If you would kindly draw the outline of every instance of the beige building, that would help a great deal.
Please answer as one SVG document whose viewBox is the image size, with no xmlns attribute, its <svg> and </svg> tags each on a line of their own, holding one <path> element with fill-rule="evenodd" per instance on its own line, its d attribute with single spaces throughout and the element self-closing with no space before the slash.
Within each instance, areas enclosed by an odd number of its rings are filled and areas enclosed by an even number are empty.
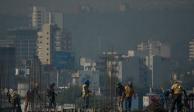
<svg viewBox="0 0 194 112">
<path fill-rule="evenodd" d="M 37 47 L 37 54 L 42 64 L 50 64 L 52 63 L 53 49 L 53 42 L 55 34 L 56 28 L 54 25 L 48 24 L 44 24 L 42 27 L 41 31 L 39 33 L 38 31 Z"/>
</svg>

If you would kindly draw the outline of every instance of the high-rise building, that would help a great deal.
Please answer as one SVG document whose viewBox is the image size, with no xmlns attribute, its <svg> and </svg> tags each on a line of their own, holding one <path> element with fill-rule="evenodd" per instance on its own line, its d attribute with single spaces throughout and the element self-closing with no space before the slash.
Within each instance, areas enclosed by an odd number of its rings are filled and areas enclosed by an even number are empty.
<svg viewBox="0 0 194 112">
<path fill-rule="evenodd" d="M 63 32 L 64 28 L 64 14 L 61 12 L 52 12 L 43 7 L 41 7 L 33 6 L 32 13 L 32 28 L 34 28 L 40 30 L 43 24 L 49 23 L 50 24 L 56 24 L 58 28 L 62 30 Z"/>
<path fill-rule="evenodd" d="M 173 69 L 172 68 L 172 62 L 168 59 L 164 58 L 160 56 L 154 56 L 153 59 L 153 80 L 154 88 L 160 88 L 161 86 L 164 87 L 168 85 L 170 85 L 171 75 Z"/>
<path fill-rule="evenodd" d="M 142 55 L 155 55 L 160 56 L 166 58 L 170 58 L 171 54 L 170 48 L 169 45 L 162 43 L 159 41 L 153 41 L 147 40 L 149 41 L 141 42 L 141 43 L 137 45 L 137 52 L 141 54 Z"/>
<path fill-rule="evenodd" d="M 4 47 L 15 46 L 14 40 L 12 39 L 3 39 L 1 40 L 0 41 L 0 47 Z"/>
<path fill-rule="evenodd" d="M 72 36 L 70 32 L 66 31 L 59 30 L 56 32 L 55 41 L 55 51 L 58 52 L 72 52 Z"/>
<path fill-rule="evenodd" d="M 171 52 L 170 51 L 170 47 L 166 44 L 162 43 L 159 41 L 150 41 L 148 40 L 147 42 L 143 42 L 138 45 L 137 47 L 137 51 L 136 55 L 142 57 L 144 60 L 144 64 L 147 66 L 150 71 L 150 81 L 149 81 L 152 88 L 157 87 L 159 86 L 154 82 L 157 82 L 158 77 L 162 77 L 161 75 L 163 74 L 156 74 L 157 69 L 160 70 L 162 66 L 157 66 L 163 63 L 158 59 L 160 58 L 155 59 L 157 58 L 155 57 L 159 57 L 164 60 L 165 59 L 169 59 L 170 57 Z M 169 63 L 165 65 L 171 64 Z M 170 75 L 170 74 L 171 73 L 167 74 Z M 156 63 L 157 61 L 157 65 Z"/>
<path fill-rule="evenodd" d="M 23 29 L 19 29 L 9 30 L 7 34 L 8 36 L 8 38 L 13 39 L 11 40 L 15 42 L 14 43 L 16 50 L 16 62 L 18 63 L 22 60 L 32 60 L 33 58 L 36 54 L 36 45 L 37 35 L 37 31 L 32 29 L 24 28 Z"/>
<path fill-rule="evenodd" d="M 145 66 L 143 58 L 138 56 L 133 56 L 135 57 L 131 57 L 128 61 L 123 60 L 122 63 L 122 82 L 127 83 L 129 81 L 134 82 L 132 83 L 138 87 L 148 87 L 149 82 L 148 81 L 150 73 L 149 72 L 148 67 Z"/>
<path fill-rule="evenodd" d="M 16 87 L 15 85 L 16 83 L 14 78 L 16 62 L 16 52 L 14 47 L 10 46 L 11 47 L 0 47 L 0 72 L 1 70 L 0 75 L 0 85 L 1 89 L 4 88 L 9 88 Z"/>
<path fill-rule="evenodd" d="M 114 51 L 110 51 L 106 52 L 102 52 L 104 53 L 100 56 L 100 58 L 97 63 L 97 68 L 101 70 L 100 71 L 104 73 L 110 77 L 115 77 L 120 81 L 122 81 L 122 63 L 121 59 L 120 54 Z"/>
<path fill-rule="evenodd" d="M 51 12 L 51 14 L 52 22 L 51 20 L 52 24 L 56 24 L 58 28 L 62 31 L 64 30 L 64 14 L 61 12 Z"/>
<path fill-rule="evenodd" d="M 42 64 L 52 64 L 53 55 L 54 51 L 54 39 L 56 34 L 56 30 L 57 30 L 56 26 L 51 24 L 44 24 L 42 27 L 41 31 L 39 33 L 38 31 L 37 47 L 37 54 Z"/>
<path fill-rule="evenodd" d="M 32 28 L 39 29 L 41 29 L 41 26 L 46 23 L 49 23 L 49 14 L 47 10 L 45 8 L 41 7 L 33 6 L 32 13 Z"/>
<path fill-rule="evenodd" d="M 193 61 L 194 59 L 194 39 L 192 39 L 189 43 L 189 61 Z"/>
<path fill-rule="evenodd" d="M 69 57 L 70 55 L 72 56 L 72 37 L 71 33 L 65 30 L 64 27 L 64 14 L 60 12 L 52 12 L 42 7 L 33 6 L 32 19 L 32 27 L 38 30 L 39 32 L 38 31 L 37 54 L 43 64 L 49 64 L 54 63 L 54 65 L 60 68 L 63 68 L 64 65 L 58 63 L 68 63 L 65 61 L 61 62 L 63 60 L 60 59 L 68 59 L 65 57 Z M 71 57 L 70 61 L 73 58 Z M 60 62 L 56 62 L 59 61 L 61 61 Z"/>
<path fill-rule="evenodd" d="M 16 66 L 15 60 L 16 62 L 15 48 L 11 46 L 7 46 L 5 47 L 1 46 L 0 49 L 0 87 L 1 91 L 0 98 L 0 109 L 8 105 L 6 105 L 7 103 L 6 104 L 7 98 L 8 97 L 4 95 L 6 94 L 1 94 L 3 93 L 3 89 L 8 88 L 6 89 L 11 88 L 16 88 L 16 82 L 14 72 L 15 74 L 15 64 Z"/>
</svg>

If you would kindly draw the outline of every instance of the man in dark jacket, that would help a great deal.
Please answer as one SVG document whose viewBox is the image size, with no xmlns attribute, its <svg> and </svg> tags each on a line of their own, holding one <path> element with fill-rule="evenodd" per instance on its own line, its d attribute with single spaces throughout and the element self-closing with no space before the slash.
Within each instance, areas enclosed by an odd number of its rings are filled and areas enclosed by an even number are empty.
<svg viewBox="0 0 194 112">
<path fill-rule="evenodd" d="M 122 111 L 123 109 L 123 103 L 124 91 L 124 87 L 119 81 L 116 86 L 116 91 L 117 101 L 118 109 Z"/>
<path fill-rule="evenodd" d="M 56 95 L 54 87 L 55 87 L 55 83 L 52 83 L 49 87 L 47 93 L 47 94 L 49 101 L 49 108 L 55 108 L 56 107 L 56 103 L 55 98 Z"/>
</svg>

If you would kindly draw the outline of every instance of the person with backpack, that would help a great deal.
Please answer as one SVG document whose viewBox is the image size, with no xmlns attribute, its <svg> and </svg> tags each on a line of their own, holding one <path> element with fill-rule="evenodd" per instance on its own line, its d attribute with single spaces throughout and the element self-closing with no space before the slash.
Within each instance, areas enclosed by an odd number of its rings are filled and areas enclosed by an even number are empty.
<svg viewBox="0 0 194 112">
<path fill-rule="evenodd" d="M 91 90 L 90 92 L 89 87 L 90 83 L 89 80 L 86 80 L 82 86 L 82 96 L 84 103 L 83 109 L 84 107 L 85 109 L 89 108 L 89 97 L 91 94 Z"/>
<path fill-rule="evenodd" d="M 124 87 L 119 81 L 116 85 L 116 91 L 117 101 L 118 109 L 122 111 L 123 109 L 123 101 L 124 91 Z"/>
<path fill-rule="evenodd" d="M 21 99 L 19 94 L 18 94 L 16 89 L 11 89 L 10 88 L 9 93 L 6 94 L 10 97 L 9 101 L 10 100 L 9 102 L 11 103 L 13 107 L 16 112 L 22 112 L 21 107 Z"/>
<path fill-rule="evenodd" d="M 182 108 L 182 95 L 184 94 L 187 99 L 187 95 L 186 92 L 183 87 L 181 83 L 181 81 L 175 81 L 171 87 L 172 100 L 170 108 L 170 112 L 174 112 L 175 108 L 175 104 L 177 107 L 177 112 L 181 112 Z"/>
<path fill-rule="evenodd" d="M 132 98 L 135 93 L 134 94 L 134 89 L 132 83 L 133 82 L 129 82 L 125 85 L 124 89 L 125 103 L 125 112 L 130 112 L 131 110 Z"/>
</svg>

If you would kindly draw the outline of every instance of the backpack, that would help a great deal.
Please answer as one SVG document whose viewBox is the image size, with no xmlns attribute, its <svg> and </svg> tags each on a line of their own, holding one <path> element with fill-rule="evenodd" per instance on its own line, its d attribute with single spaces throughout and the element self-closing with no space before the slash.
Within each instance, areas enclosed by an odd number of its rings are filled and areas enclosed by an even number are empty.
<svg viewBox="0 0 194 112">
<path fill-rule="evenodd" d="M 125 95 L 125 97 L 132 97 L 134 93 L 134 89 L 133 88 L 128 86 L 127 84 L 124 89 L 125 89 L 125 93 L 124 91 Z"/>
<path fill-rule="evenodd" d="M 183 92 L 183 88 L 181 84 L 177 83 L 173 84 L 173 85 L 171 89 L 173 90 L 173 94 L 181 94 Z"/>
</svg>

